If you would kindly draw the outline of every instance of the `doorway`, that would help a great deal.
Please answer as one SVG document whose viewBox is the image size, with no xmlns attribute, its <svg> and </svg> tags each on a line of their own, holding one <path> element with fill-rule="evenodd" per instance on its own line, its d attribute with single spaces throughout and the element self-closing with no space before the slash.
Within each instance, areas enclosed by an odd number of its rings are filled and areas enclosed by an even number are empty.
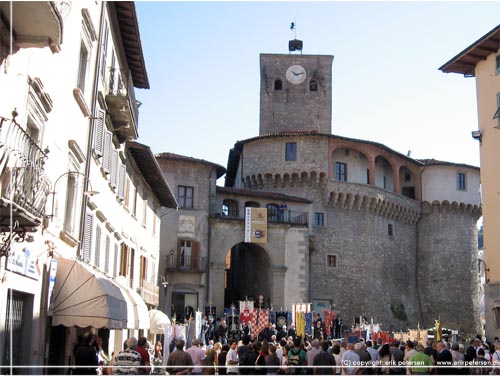
<svg viewBox="0 0 500 376">
<path fill-rule="evenodd" d="M 226 257 L 225 282 L 225 288 L 224 303 L 225 307 L 230 307 L 232 303 L 239 308 L 239 300 L 252 300 L 256 302 L 256 307 L 258 306 L 259 296 L 263 296 L 263 307 L 270 307 L 271 303 L 272 279 L 271 281 L 270 267 L 271 263 L 268 254 L 263 248 L 256 244 L 246 243 L 239 243 L 232 248 L 228 253 Z"/>
</svg>

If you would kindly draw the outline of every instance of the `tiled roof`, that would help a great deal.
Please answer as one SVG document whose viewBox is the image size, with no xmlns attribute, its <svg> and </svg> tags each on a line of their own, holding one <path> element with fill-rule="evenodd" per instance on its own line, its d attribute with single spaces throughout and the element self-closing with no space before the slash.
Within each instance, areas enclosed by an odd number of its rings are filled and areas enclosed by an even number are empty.
<svg viewBox="0 0 500 376">
<path fill-rule="evenodd" d="M 222 166 L 212 162 L 201 159 L 194 158 L 168 152 L 159 153 L 154 156 L 158 159 L 171 160 L 183 161 L 202 164 L 208 165 L 217 168 L 217 178 L 221 177 L 226 173 L 226 169 Z"/>
<path fill-rule="evenodd" d="M 313 201 L 299 197 L 295 196 L 291 196 L 279 193 L 265 191 L 261 191 L 224 187 L 216 186 L 217 193 L 221 193 L 232 194 L 241 196 L 258 197 L 269 199 L 273 199 L 277 201 L 283 201 L 303 203 L 312 203 Z"/>
</svg>

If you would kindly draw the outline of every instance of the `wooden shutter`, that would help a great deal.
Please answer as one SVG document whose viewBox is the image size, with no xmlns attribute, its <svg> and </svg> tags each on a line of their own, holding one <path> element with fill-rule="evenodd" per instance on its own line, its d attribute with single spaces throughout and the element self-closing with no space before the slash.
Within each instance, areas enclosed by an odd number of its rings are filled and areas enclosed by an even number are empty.
<svg viewBox="0 0 500 376">
<path fill-rule="evenodd" d="M 103 138 L 105 127 L 104 125 L 105 113 L 103 110 L 99 109 L 98 113 L 98 117 L 95 123 L 94 136 L 94 148 L 95 152 L 98 156 L 102 156 L 103 154 Z"/>
<path fill-rule="evenodd" d="M 94 261 L 94 265 L 98 267 L 99 267 L 100 263 L 100 259 L 101 239 L 101 232 L 102 234 L 101 228 L 98 224 L 96 227 L 96 237 L 95 244 Z"/>
<path fill-rule="evenodd" d="M 105 131 L 104 136 L 103 164 L 103 168 L 105 172 L 109 174 L 110 172 L 111 167 L 112 151 L 112 136 L 111 132 L 107 131 Z"/>
<path fill-rule="evenodd" d="M 110 178 L 110 182 L 112 187 L 116 189 L 117 188 L 118 180 L 118 172 L 119 174 L 118 168 L 119 152 L 113 149 L 111 153 L 111 159 Z"/>
<path fill-rule="evenodd" d="M 124 199 L 125 183 L 125 171 L 126 173 L 125 165 L 120 163 L 119 169 L 118 188 L 118 195 L 121 201 L 122 200 Z"/>
<path fill-rule="evenodd" d="M 192 261 L 191 259 L 192 270 L 197 271 L 200 267 L 201 266 L 199 260 L 199 248 L 200 243 L 198 242 L 193 241 L 192 243 L 191 256 Z"/>
<path fill-rule="evenodd" d="M 105 244 L 105 258 L 104 269 L 105 273 L 109 273 L 110 246 L 110 236 L 108 235 L 106 235 Z"/>
<path fill-rule="evenodd" d="M 120 266 L 120 270 L 119 274 L 122 276 L 126 276 L 127 274 L 128 254 L 128 247 L 124 244 L 126 243 L 121 243 L 121 249 Z"/>
<path fill-rule="evenodd" d="M 114 261 L 113 266 L 114 264 L 113 271 L 113 277 L 115 277 L 115 279 L 118 275 L 119 265 L 119 248 L 117 243 L 115 243 L 114 246 Z"/>
<path fill-rule="evenodd" d="M 83 241 L 82 256 L 83 260 L 90 263 L 91 255 L 92 234 L 93 228 L 93 218 L 92 214 L 88 213 L 86 213 L 85 222 L 84 237 Z"/>
</svg>

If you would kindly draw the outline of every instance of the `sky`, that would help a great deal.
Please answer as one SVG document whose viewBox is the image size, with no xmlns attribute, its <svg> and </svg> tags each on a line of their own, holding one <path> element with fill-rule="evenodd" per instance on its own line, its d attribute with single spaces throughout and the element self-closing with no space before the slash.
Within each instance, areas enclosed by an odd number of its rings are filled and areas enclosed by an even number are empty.
<svg viewBox="0 0 500 376">
<path fill-rule="evenodd" d="M 479 142 L 471 138 L 471 131 L 478 130 L 475 79 L 458 74 L 444 74 L 439 68 L 500 23 L 500 2 L 428 1 L 408 2 L 340 1 L 301 2 L 297 1 L 204 2 L 138 1 L 136 7 L 150 90 L 136 89 L 136 97 L 141 103 L 139 119 L 139 141 L 151 147 L 153 153 L 170 152 L 209 161 L 226 167 L 229 151 L 237 141 L 259 136 L 260 53 L 288 54 L 288 41 L 295 38 L 304 41 L 303 54 L 333 55 L 332 77 L 332 134 L 380 143 L 394 150 L 417 159 L 432 158 L 444 161 L 479 166 Z M 295 30 L 290 29 L 291 21 L 296 24 Z"/>
</svg>

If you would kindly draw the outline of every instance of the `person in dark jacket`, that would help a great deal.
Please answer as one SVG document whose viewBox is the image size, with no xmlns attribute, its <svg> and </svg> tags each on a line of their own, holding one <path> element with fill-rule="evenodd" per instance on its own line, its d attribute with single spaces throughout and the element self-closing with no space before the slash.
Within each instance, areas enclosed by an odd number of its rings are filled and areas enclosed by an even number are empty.
<svg viewBox="0 0 500 376">
<path fill-rule="evenodd" d="M 336 375 L 336 370 L 335 366 L 336 366 L 335 358 L 328 351 L 329 345 L 327 341 L 321 342 L 321 351 L 315 356 L 313 360 L 314 372 L 315 375 Z M 331 366 L 331 368 L 327 367 L 324 366 Z M 317 367 L 321 365 L 323 367 Z"/>
<path fill-rule="evenodd" d="M 83 344 L 76 349 L 75 356 L 75 364 L 76 368 L 73 373 L 79 375 L 97 375 L 98 359 L 96 349 L 94 345 L 94 335 L 92 332 L 88 332 L 83 335 Z"/>
<path fill-rule="evenodd" d="M 443 342 L 440 341 L 436 343 L 437 356 L 436 361 L 436 369 L 435 367 L 436 374 L 454 374 L 454 370 L 452 366 L 453 362 L 452 354 L 451 353 Z"/>
</svg>

